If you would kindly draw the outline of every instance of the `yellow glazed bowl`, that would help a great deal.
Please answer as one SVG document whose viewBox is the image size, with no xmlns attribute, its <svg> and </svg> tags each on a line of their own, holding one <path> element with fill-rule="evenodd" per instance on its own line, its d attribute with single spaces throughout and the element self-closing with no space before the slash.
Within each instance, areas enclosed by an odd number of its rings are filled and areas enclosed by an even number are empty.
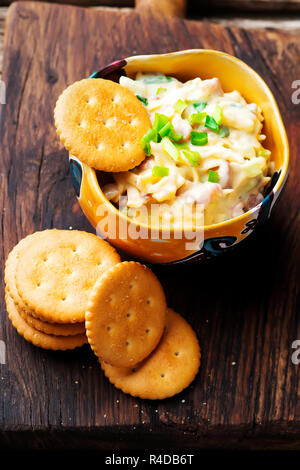
<svg viewBox="0 0 300 470">
<path fill-rule="evenodd" d="M 151 263 L 164 263 L 171 264 L 195 262 L 214 257 L 231 249 L 245 239 L 269 218 L 275 203 L 287 179 L 289 162 L 289 147 L 285 129 L 274 97 L 263 79 L 251 68 L 239 59 L 220 51 L 201 49 L 194 49 L 159 55 L 134 56 L 114 62 L 103 69 L 91 75 L 92 78 L 104 78 L 117 81 L 122 73 L 132 78 L 138 72 L 159 72 L 176 77 L 183 82 L 198 76 L 203 79 L 218 77 L 225 92 L 237 89 L 247 101 L 257 103 L 261 108 L 265 118 L 263 132 L 267 137 L 264 145 L 271 150 L 276 170 L 267 194 L 259 205 L 240 216 L 218 224 L 201 227 L 202 243 L 190 248 L 191 232 L 171 232 L 168 237 L 159 230 L 154 232 L 150 227 L 137 224 L 121 213 L 104 195 L 101 188 L 107 176 L 94 170 L 74 157 L 70 157 L 70 167 L 74 185 L 81 208 L 92 225 L 96 228 L 98 233 L 108 239 L 112 244 L 135 257 Z"/>
</svg>

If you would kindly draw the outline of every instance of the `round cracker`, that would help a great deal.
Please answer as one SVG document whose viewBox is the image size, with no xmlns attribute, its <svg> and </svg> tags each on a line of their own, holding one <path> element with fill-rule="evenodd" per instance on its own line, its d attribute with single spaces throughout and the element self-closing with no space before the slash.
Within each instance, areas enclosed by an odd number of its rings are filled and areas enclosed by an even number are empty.
<svg viewBox="0 0 300 470">
<path fill-rule="evenodd" d="M 21 240 L 19 242 L 17 245 L 15 245 L 8 255 L 5 265 L 4 278 L 5 284 L 8 289 L 10 294 L 14 300 L 15 303 L 22 308 L 25 308 L 25 305 L 20 297 L 16 288 L 15 281 L 15 273 L 17 264 L 21 253 L 23 249 L 26 249 L 26 244 L 30 243 L 34 240 L 39 238 L 43 232 L 38 231 L 27 236 Z"/>
<path fill-rule="evenodd" d="M 104 79 L 84 79 L 71 85 L 59 96 L 54 112 L 56 128 L 61 141 L 70 153 L 88 165 L 98 170 L 113 172 L 127 171 L 140 164 L 146 157 L 140 143 L 141 139 L 151 126 L 150 118 L 146 109 L 139 99 L 130 91 L 117 83 Z"/>
<path fill-rule="evenodd" d="M 115 366 L 122 367 L 133 366 L 141 361 L 150 354 L 157 345 L 163 333 L 167 306 L 163 289 L 157 278 L 148 267 L 136 262 L 123 262 L 109 269 L 98 282 L 93 289 L 86 314 L 86 331 L 89 343 L 97 356 L 106 362 Z"/>
<path fill-rule="evenodd" d="M 33 328 L 22 319 L 12 298 L 6 292 L 6 305 L 9 318 L 15 328 L 22 337 L 34 345 L 45 349 L 58 350 L 69 350 L 83 345 L 87 343 L 87 339 L 85 334 L 70 336 L 56 336 L 43 333 Z"/>
<path fill-rule="evenodd" d="M 24 303 L 17 290 L 15 280 L 15 273 L 18 262 L 20 257 L 22 257 L 22 253 L 26 251 L 26 246 L 31 243 L 35 240 L 41 237 L 44 237 L 44 234 L 47 230 L 43 231 L 38 231 L 31 234 L 20 240 L 18 244 L 14 246 L 14 247 L 9 254 L 6 261 L 5 266 L 4 280 L 9 293 L 17 306 L 19 311 L 23 311 L 27 314 L 33 316 L 35 315 L 34 311 L 30 310 L 28 306 Z"/>
<path fill-rule="evenodd" d="M 89 295 L 95 283 L 107 269 L 120 262 L 120 258 L 116 251 L 106 242 L 95 235 L 85 232 L 53 229 L 43 232 L 40 237 L 27 244 L 17 264 L 15 276 L 16 285 L 18 293 L 31 315 L 49 323 L 80 323 L 84 322 Z"/>
<path fill-rule="evenodd" d="M 30 235 L 23 239 L 12 249 L 7 258 L 5 266 L 5 273 L 4 277 L 6 286 L 6 290 L 13 299 L 18 309 L 19 314 L 27 324 L 40 331 L 49 334 L 60 336 L 76 335 L 85 333 L 85 322 L 72 324 L 70 323 L 61 324 L 44 322 L 32 316 L 26 308 L 26 306 L 19 295 L 15 283 L 15 271 L 21 252 L 25 249 L 26 245 L 30 240 L 38 238 L 38 236 L 43 232 L 35 232 L 34 234 Z"/>
<path fill-rule="evenodd" d="M 100 361 L 101 366 L 106 376 L 110 381 L 114 385 L 125 393 L 145 399 L 162 399 L 170 397 L 180 392 L 190 384 L 194 379 L 200 366 L 200 349 L 196 335 L 186 320 L 169 308 L 167 311 L 166 328 L 162 338 L 157 348 L 140 364 L 132 368 L 118 368 L 105 363 L 104 361 Z"/>
</svg>

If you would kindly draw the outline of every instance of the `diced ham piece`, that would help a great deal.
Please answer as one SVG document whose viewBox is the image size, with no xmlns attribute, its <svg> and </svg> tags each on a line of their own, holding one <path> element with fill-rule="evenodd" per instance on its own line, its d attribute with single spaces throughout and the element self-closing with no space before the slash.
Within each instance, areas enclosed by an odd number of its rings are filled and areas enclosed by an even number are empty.
<svg viewBox="0 0 300 470">
<path fill-rule="evenodd" d="M 181 118 L 181 116 L 177 113 L 175 113 L 175 115 L 172 121 L 173 126 L 176 133 L 181 135 L 183 136 L 183 140 L 187 140 L 190 136 L 192 129 L 192 128 L 188 121 Z"/>
<path fill-rule="evenodd" d="M 207 92 L 208 96 L 211 95 L 223 96 L 224 94 L 220 82 L 218 78 L 211 78 L 213 79 L 208 79 L 202 82 L 204 88 L 205 85 L 207 88 Z"/>
</svg>

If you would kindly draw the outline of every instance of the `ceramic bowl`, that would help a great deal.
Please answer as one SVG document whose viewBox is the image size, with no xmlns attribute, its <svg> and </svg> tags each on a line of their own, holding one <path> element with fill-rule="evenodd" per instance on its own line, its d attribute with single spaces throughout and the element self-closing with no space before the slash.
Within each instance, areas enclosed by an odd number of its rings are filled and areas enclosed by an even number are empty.
<svg viewBox="0 0 300 470">
<path fill-rule="evenodd" d="M 112 244 L 136 258 L 152 263 L 162 263 L 171 264 L 196 262 L 218 256 L 224 252 L 230 251 L 255 231 L 270 217 L 275 203 L 287 180 L 289 163 L 289 148 L 286 133 L 277 104 L 272 93 L 264 81 L 255 71 L 242 61 L 226 53 L 214 50 L 196 49 L 165 54 L 136 56 L 116 61 L 99 71 L 92 74 L 91 78 L 104 78 L 117 81 L 123 73 L 132 78 L 138 72 L 159 72 L 174 76 L 183 81 L 198 77 L 203 79 L 218 77 L 225 92 L 237 89 L 247 101 L 257 103 L 261 108 L 265 118 L 263 132 L 267 137 L 264 145 L 271 150 L 276 170 L 263 201 L 258 205 L 242 215 L 218 224 L 201 227 L 201 242 L 191 247 L 191 234 L 171 232 L 167 238 L 160 230 L 152 232 L 151 227 L 135 223 L 117 209 L 104 195 L 101 188 L 110 175 L 98 172 L 73 157 L 70 157 L 70 167 L 74 185 L 81 208 L 90 222 L 95 227 L 99 234 L 106 237 Z M 114 229 L 107 230 L 109 220 L 113 220 Z"/>
</svg>

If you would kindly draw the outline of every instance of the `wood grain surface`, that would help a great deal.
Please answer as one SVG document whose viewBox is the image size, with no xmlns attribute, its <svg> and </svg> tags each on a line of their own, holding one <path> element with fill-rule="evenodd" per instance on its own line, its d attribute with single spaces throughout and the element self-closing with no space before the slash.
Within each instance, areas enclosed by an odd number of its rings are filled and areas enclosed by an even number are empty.
<svg viewBox="0 0 300 470">
<path fill-rule="evenodd" d="M 212 8 L 208 11 L 207 9 L 200 11 L 193 7 L 190 1 L 187 2 L 187 14 L 192 19 L 199 19 L 221 25 L 226 26 L 242 27 L 243 29 L 264 28 L 280 30 L 291 33 L 300 32 L 300 15 L 296 7 L 298 4 L 300 12 L 300 1 L 296 0 L 295 12 L 288 7 L 282 6 L 281 13 L 277 14 L 277 10 L 268 9 L 255 11 L 257 10 L 247 11 L 243 9 L 237 9 L 234 14 L 227 9 L 223 9 Z M 101 0 L 100 2 L 91 0 L 82 0 L 80 4 L 85 5 L 94 10 L 99 10 L 115 8 L 122 8 L 123 13 L 126 9 L 127 13 L 134 7 L 133 2 L 126 0 L 122 1 L 108 0 Z M 0 9 L 0 76 L 1 78 L 3 55 L 3 48 L 5 21 L 7 14 L 8 8 L 2 6 Z M 7 4 L 8 2 L 0 0 L 0 5 Z M 62 0 L 62 3 L 68 3 L 67 0 Z M 77 1 L 71 1 L 74 5 Z M 269 5 L 271 0 L 267 0 Z M 56 3 L 60 3 L 58 0 Z"/>
<path fill-rule="evenodd" d="M 6 256 L 18 240 L 35 230 L 54 227 L 93 230 L 82 214 L 75 198 L 65 152 L 58 143 L 53 122 L 53 107 L 58 96 L 66 86 L 116 59 L 140 53 L 164 52 L 195 47 L 213 48 L 226 51 L 239 57 L 260 73 L 274 92 L 287 128 L 291 149 L 291 168 L 289 182 L 275 213 L 260 235 L 229 257 L 198 266 L 154 269 L 165 287 L 169 305 L 187 318 L 197 332 L 203 356 L 200 372 L 192 385 L 179 395 L 165 401 L 153 402 L 135 399 L 118 391 L 104 377 L 89 346 L 67 353 L 49 352 L 33 347 L 19 336 L 8 321 L 4 301 L 3 278 L 0 285 L 0 340 L 6 343 L 6 364 L 0 364 L 0 444 L 12 448 L 146 448 L 300 448 L 300 366 L 292 363 L 292 342 L 300 337 L 300 222 L 299 217 L 300 186 L 298 181 L 300 166 L 297 151 L 300 146 L 300 106 L 291 103 L 292 82 L 300 77 L 300 39 L 298 34 L 238 29 L 178 19 L 153 18 L 150 13 L 116 12 L 99 12 L 73 7 L 21 2 L 10 7 L 6 31 L 3 77 L 7 87 L 7 104 L 1 107 L 0 209 L 1 217 L 1 277 Z"/>
</svg>

